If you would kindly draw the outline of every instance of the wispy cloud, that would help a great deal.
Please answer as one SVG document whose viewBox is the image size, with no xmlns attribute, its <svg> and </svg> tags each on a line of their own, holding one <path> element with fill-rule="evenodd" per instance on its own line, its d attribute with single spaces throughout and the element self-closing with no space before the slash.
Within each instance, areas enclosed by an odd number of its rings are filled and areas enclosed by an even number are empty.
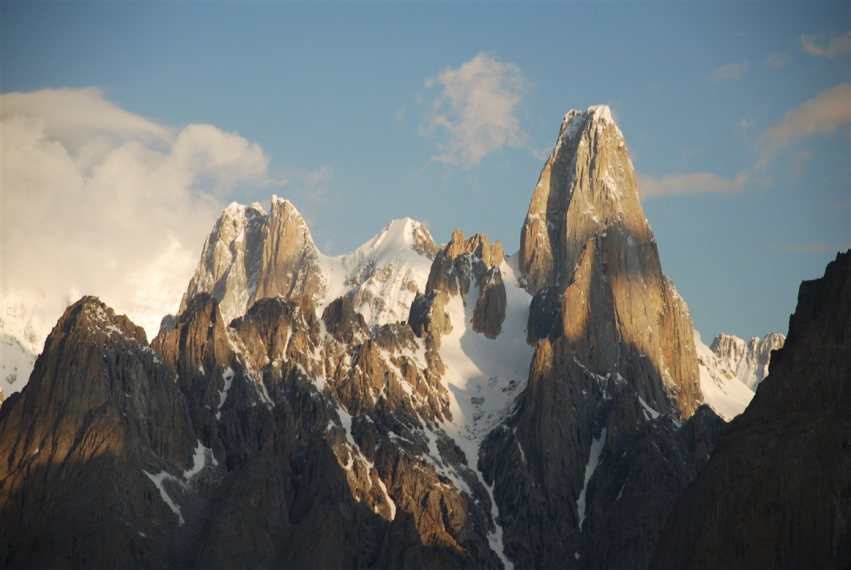
<svg viewBox="0 0 851 570">
<path fill-rule="evenodd" d="M 60 314 L 69 295 L 96 294 L 153 333 L 162 315 L 174 309 L 197 261 L 203 239 L 220 211 L 224 194 L 244 185 L 264 185 L 267 181 L 267 157 L 261 147 L 236 134 L 225 132 L 211 125 L 195 124 L 180 129 L 162 125 L 127 111 L 105 99 L 97 88 L 48 90 L 0 95 L 0 185 L 3 189 L 0 211 L 2 272 L 0 289 L 37 300 L 35 326 L 50 327 Z"/>
<path fill-rule="evenodd" d="M 778 152 L 789 147 L 797 140 L 819 134 L 829 134 L 840 130 L 851 135 L 851 84 L 843 83 L 825 91 L 785 114 L 779 123 L 764 130 L 757 138 L 754 145 L 759 155 L 757 170 L 764 169 Z"/>
<path fill-rule="evenodd" d="M 763 62 L 763 66 L 770 69 L 776 69 L 784 66 L 791 62 L 791 58 L 788 53 L 778 52 L 773 52 L 764 58 Z"/>
<path fill-rule="evenodd" d="M 432 135 L 436 132 L 444 133 L 447 139 L 438 144 L 438 152 L 430 160 L 469 167 L 476 165 L 486 156 L 507 146 L 522 147 L 528 140 L 514 111 L 529 87 L 521 69 L 514 64 L 501 62 L 487 53 L 480 53 L 456 68 L 447 68 L 425 82 L 426 88 L 440 88 L 439 93 L 433 103 L 431 112 L 422 125 L 421 132 L 426 135 Z"/>
<path fill-rule="evenodd" d="M 709 77 L 710 80 L 737 80 L 743 78 L 750 69 L 751 65 L 748 61 L 743 61 L 741 62 L 732 62 L 724 65 L 713 72 Z"/>
<path fill-rule="evenodd" d="M 851 53 L 851 31 L 843 35 L 830 39 L 828 43 L 823 44 L 824 36 L 812 35 L 803 35 L 799 38 L 804 51 L 813 56 L 829 59 L 837 58 Z"/>
<path fill-rule="evenodd" d="M 740 192 L 750 177 L 745 173 L 740 173 L 734 179 L 707 172 L 668 175 L 657 178 L 639 174 L 638 179 L 640 193 L 643 199 L 662 196 L 689 195 L 707 193 L 714 193 L 719 194 Z"/>
<path fill-rule="evenodd" d="M 750 132 L 755 122 L 753 118 L 741 118 L 736 127 L 735 131 L 740 134 L 744 135 Z"/>
</svg>

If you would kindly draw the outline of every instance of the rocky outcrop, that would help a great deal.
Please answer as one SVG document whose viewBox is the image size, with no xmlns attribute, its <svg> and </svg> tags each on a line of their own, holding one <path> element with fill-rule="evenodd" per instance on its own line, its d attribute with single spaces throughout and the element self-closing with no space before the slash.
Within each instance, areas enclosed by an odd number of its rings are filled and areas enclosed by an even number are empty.
<svg viewBox="0 0 851 570">
<path fill-rule="evenodd" d="M 501 243 L 497 241 L 490 243 L 485 235 L 476 234 L 465 241 L 462 231 L 455 229 L 449 243 L 437 253 L 426 284 L 426 293 L 431 294 L 439 290 L 449 295 L 461 295 L 465 303 L 473 301 L 466 298 L 474 287 L 475 307 L 472 320 L 474 331 L 483 333 L 487 338 L 495 338 L 500 334 L 502 323 L 505 319 L 506 301 L 505 287 L 499 267 L 504 262 L 504 253 Z"/>
<path fill-rule="evenodd" d="M 69 307 L 50 334 L 27 387 L 4 403 L 0 411 L 0 536 L 0 564 L 5 568 L 60 567 L 173 567 L 174 561 L 164 553 L 178 549 L 183 537 L 179 508 L 168 504 L 172 497 L 184 493 L 204 464 L 203 453 L 196 457 L 199 448 L 185 398 L 175 383 L 173 375 L 148 347 L 143 330 L 89 296 Z"/>
<path fill-rule="evenodd" d="M 828 265 L 823 278 L 802 283 L 784 347 L 772 354 L 769 376 L 761 383 L 749 407 L 732 423 L 709 461 L 682 496 L 670 518 L 652 566 L 656 568 L 847 568 L 851 562 L 851 453 L 851 309 L 851 252 L 844 252 Z"/>
<path fill-rule="evenodd" d="M 738 379 L 753 391 L 767 374 L 772 350 L 781 349 L 786 339 L 782 334 L 771 332 L 761 338 L 754 337 L 746 341 L 735 336 L 722 333 L 715 337 L 710 346 L 712 350 L 726 368 L 734 372 Z"/>
</svg>

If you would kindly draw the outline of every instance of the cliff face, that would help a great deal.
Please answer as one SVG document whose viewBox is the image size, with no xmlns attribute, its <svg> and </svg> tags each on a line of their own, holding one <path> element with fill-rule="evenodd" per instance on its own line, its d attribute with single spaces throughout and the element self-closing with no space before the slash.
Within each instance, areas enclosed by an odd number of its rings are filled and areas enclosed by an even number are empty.
<svg viewBox="0 0 851 570">
<path fill-rule="evenodd" d="M 640 204 L 633 168 L 621 133 L 606 107 L 593 107 L 584 112 L 572 111 L 566 116 L 554 150 L 540 175 L 522 231 L 519 266 L 528 291 L 532 294 L 527 332 L 535 347 L 527 388 L 519 399 L 516 412 L 483 443 L 481 462 L 488 483 L 492 482 L 505 533 L 506 554 L 521 567 L 593 568 L 598 567 L 641 568 L 647 565 L 665 520 L 677 497 L 705 461 L 724 425 L 708 408 L 702 408 L 691 322 L 687 307 L 661 269 L 656 245 Z"/>
<path fill-rule="evenodd" d="M 802 283 L 784 347 L 773 353 L 768 377 L 760 384 L 750 406 L 732 423 L 707 464 L 682 496 L 669 521 L 654 560 L 655 568 L 847 568 L 851 561 L 851 452 L 851 253 L 846 251 L 829 264 L 823 278 Z"/>
<path fill-rule="evenodd" d="M 696 356 L 688 307 L 662 272 L 655 240 L 640 203 L 635 174 L 624 140 L 607 107 L 593 107 L 584 112 L 572 111 L 566 115 L 554 150 L 539 177 L 521 233 L 520 267 L 535 304 L 554 317 L 548 319 L 549 328 L 530 321 L 530 341 L 546 336 L 553 340 L 563 336 L 577 360 L 596 373 L 603 374 L 620 371 L 646 402 L 658 409 L 667 409 L 672 402 L 683 418 L 688 418 L 701 403 Z M 541 320 L 534 311 L 531 318 Z"/>
<path fill-rule="evenodd" d="M 177 518 L 161 498 L 159 493 L 180 493 L 191 481 L 194 469 L 204 467 L 204 455 L 187 412 L 187 406 L 170 373 L 148 346 L 143 330 L 93 298 L 84 298 L 69 308 L 50 334 L 26 390 L 9 398 L 0 409 L 0 557 L 4 567 L 115 567 L 138 568 L 170 564 L 166 553 L 178 538 L 163 531 L 159 523 L 176 527 Z"/>
</svg>

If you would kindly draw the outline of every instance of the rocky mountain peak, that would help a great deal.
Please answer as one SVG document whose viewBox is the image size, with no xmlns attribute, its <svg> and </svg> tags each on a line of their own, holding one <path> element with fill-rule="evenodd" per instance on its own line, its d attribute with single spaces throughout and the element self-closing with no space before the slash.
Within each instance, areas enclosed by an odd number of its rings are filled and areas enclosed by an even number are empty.
<svg viewBox="0 0 851 570">
<path fill-rule="evenodd" d="M 339 296 L 349 296 L 355 310 L 362 313 L 369 326 L 376 327 L 405 319 L 416 292 L 423 290 L 430 266 L 438 248 L 426 226 L 410 218 L 394 219 L 377 234 L 352 252 L 336 256 L 323 255 L 316 246 L 306 222 L 291 201 L 273 195 L 269 214 L 257 202 L 248 206 L 232 203 L 225 208 L 205 242 L 201 259 L 180 305 L 181 314 L 186 310 L 190 299 L 201 293 L 210 293 L 217 301 L 224 320 L 228 322 L 244 314 L 256 301 L 266 298 L 303 296 L 311 298 L 320 311 Z M 163 320 L 161 331 L 171 330 L 176 324 L 173 315 Z"/>
<path fill-rule="evenodd" d="M 528 291 L 534 294 L 528 330 L 531 343 L 543 336 L 568 338 L 571 354 L 586 366 L 602 374 L 618 372 L 638 388 L 640 396 L 660 409 L 669 408 L 668 398 L 685 418 L 700 404 L 697 362 L 688 308 L 662 271 L 655 240 L 640 203 L 635 173 L 624 139 L 607 106 L 594 106 L 583 112 L 573 110 L 565 116 L 556 145 L 538 180 L 521 233 L 519 264 Z"/>
<path fill-rule="evenodd" d="M 737 378 L 752 390 L 756 390 L 757 386 L 768 373 L 768 368 L 772 351 L 783 347 L 785 340 L 785 336 L 779 333 L 771 332 L 761 338 L 753 337 L 747 341 L 736 336 L 723 333 L 718 334 L 711 343 L 710 348 L 725 366 L 735 374 Z"/>
<path fill-rule="evenodd" d="M 380 250 L 393 251 L 400 249 L 410 249 L 418 254 L 433 259 L 438 248 L 431 234 L 425 225 L 408 217 L 395 219 L 388 224 L 375 236 L 360 248 L 376 252 Z"/>
<path fill-rule="evenodd" d="M 640 241 L 652 241 L 652 234 L 641 207 L 635 174 L 622 133 L 613 120 L 607 106 L 595 106 L 583 112 L 572 110 L 565 116 L 556 144 L 539 177 L 521 233 L 520 269 L 526 276 L 528 290 L 534 294 L 543 287 L 566 284 L 571 278 L 570 268 L 574 267 L 582 249 L 590 238 L 613 226 L 622 227 Z"/>
<path fill-rule="evenodd" d="M 201 258 L 191 281 L 181 301 L 180 312 L 184 312 L 190 300 L 199 293 L 211 293 L 219 302 L 219 308 L 225 320 L 229 321 L 243 314 L 255 301 L 268 297 L 297 295 L 318 296 L 324 292 L 325 284 L 319 268 L 319 254 L 305 220 L 290 201 L 273 195 L 269 214 L 265 212 L 260 204 L 254 203 L 248 206 L 233 203 L 226 207 L 205 242 Z"/>
<path fill-rule="evenodd" d="M 55 327 L 66 333 L 73 332 L 90 336 L 111 336 L 117 334 L 143 346 L 148 344 L 144 328 L 134 324 L 126 315 L 117 315 L 113 309 L 109 307 L 96 297 L 90 296 L 84 296 L 68 308 Z"/>
<path fill-rule="evenodd" d="M 465 303 L 475 303 L 472 319 L 473 329 L 484 334 L 489 338 L 494 338 L 500 334 L 506 310 L 506 291 L 500 267 L 505 262 L 502 244 L 498 240 L 491 243 L 484 234 L 476 234 L 465 240 L 462 232 L 457 229 L 453 233 L 450 242 L 438 252 L 431 267 L 426 287 L 427 298 L 431 304 L 440 295 L 447 296 L 460 295 Z M 415 312 L 412 305 L 412 322 L 418 321 L 414 314 L 424 314 L 421 306 Z M 473 295 L 468 300 L 468 293 Z"/>
</svg>

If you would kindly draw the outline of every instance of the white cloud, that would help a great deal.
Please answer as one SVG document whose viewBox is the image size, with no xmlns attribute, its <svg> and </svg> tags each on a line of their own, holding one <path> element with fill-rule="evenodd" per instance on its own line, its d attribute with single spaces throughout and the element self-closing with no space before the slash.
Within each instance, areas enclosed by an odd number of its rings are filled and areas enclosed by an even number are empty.
<svg viewBox="0 0 851 570">
<path fill-rule="evenodd" d="M 825 91 L 785 114 L 779 123 L 764 130 L 755 141 L 755 147 L 760 155 L 756 169 L 764 168 L 776 153 L 792 145 L 795 141 L 818 134 L 828 134 L 838 131 L 851 135 L 851 84 L 843 83 Z"/>
<path fill-rule="evenodd" d="M 220 196 L 240 184 L 263 184 L 267 179 L 267 160 L 262 148 L 238 135 L 221 131 L 212 125 L 190 125 L 181 129 L 166 127 L 129 112 L 104 99 L 98 89 L 61 89 L 0 95 L 0 141 L 2 145 L 0 265 L 2 294 L 38 303 L 33 322 L 43 335 L 61 314 L 69 295 L 94 294 L 153 333 L 157 330 L 160 317 L 175 308 L 193 270 L 205 236 L 221 209 Z"/>
<path fill-rule="evenodd" d="M 819 134 L 829 134 L 840 131 L 851 137 L 851 84 L 843 83 L 827 90 L 785 114 L 779 123 L 762 131 L 754 143 L 757 157 L 754 166 L 732 178 L 706 172 L 672 175 L 655 178 L 639 174 L 638 179 L 640 192 L 644 198 L 705 193 L 729 193 L 741 191 L 746 184 L 769 185 L 774 180 L 770 177 L 760 177 L 756 174 L 763 171 L 779 152 L 787 149 L 800 140 Z M 813 159 L 813 150 L 804 149 L 795 153 L 790 159 L 798 165 Z M 736 129 L 744 133 L 749 132 L 754 122 L 750 119 L 741 119 Z"/>
<path fill-rule="evenodd" d="M 101 137 L 106 136 L 112 139 L 155 141 L 170 141 L 173 135 L 173 130 L 122 109 L 104 98 L 99 87 L 77 89 L 67 88 L 42 90 L 24 93 L 18 92 L 2 94 L 2 106 L 0 112 L 3 118 L 18 116 L 33 117 L 43 122 L 45 130 L 50 133 L 51 138 L 60 142 L 71 151 L 79 151 L 84 146 L 96 141 L 102 141 Z"/>
<path fill-rule="evenodd" d="M 431 157 L 432 161 L 463 165 L 467 167 L 474 166 L 489 154 L 507 146 L 522 147 L 528 138 L 521 128 L 515 110 L 527 88 L 527 83 L 520 68 L 514 64 L 500 62 L 486 53 L 480 53 L 457 68 L 447 68 L 436 76 L 426 80 L 426 88 L 438 87 L 442 90 L 433 104 L 432 112 L 423 125 L 422 131 L 427 135 L 439 130 L 446 132 L 447 140 L 439 145 L 439 153 Z"/>
<path fill-rule="evenodd" d="M 710 79 L 717 80 L 737 80 L 742 78 L 746 75 L 750 68 L 750 64 L 747 60 L 740 62 L 733 62 L 726 64 L 713 72 L 710 76 Z"/>
<path fill-rule="evenodd" d="M 729 178 L 706 172 L 671 175 L 655 178 L 644 175 L 638 173 L 638 183 L 641 196 L 646 199 L 661 196 L 688 195 L 704 193 L 731 193 L 741 191 L 749 177 L 747 173 L 740 173 L 734 178 Z"/>
<path fill-rule="evenodd" d="M 832 38 L 826 46 L 820 45 L 820 41 L 822 40 L 822 36 L 813 36 L 803 35 L 799 37 L 803 50 L 812 55 L 818 57 L 833 59 L 851 53 L 851 30 L 844 35 Z"/>
</svg>

